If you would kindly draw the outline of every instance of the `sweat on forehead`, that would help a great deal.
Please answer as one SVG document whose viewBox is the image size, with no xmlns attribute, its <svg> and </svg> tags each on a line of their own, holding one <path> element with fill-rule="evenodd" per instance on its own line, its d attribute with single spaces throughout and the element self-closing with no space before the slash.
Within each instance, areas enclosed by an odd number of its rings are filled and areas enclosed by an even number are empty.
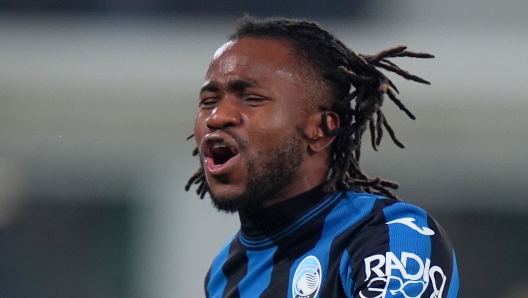
<svg viewBox="0 0 528 298">
<path fill-rule="evenodd" d="M 292 47 L 291 43 L 282 39 L 278 39 L 254 37 L 241 37 L 243 38 L 233 39 L 225 43 L 215 52 L 208 71 L 206 75 L 206 79 L 213 77 L 217 78 L 221 75 L 227 76 L 231 73 L 235 73 L 237 68 L 245 68 L 248 75 L 256 75 L 265 68 L 271 69 L 270 73 L 282 79 L 289 81 L 293 84 L 298 85 L 305 91 L 307 106 L 317 106 L 321 105 L 320 98 L 330 98 L 324 95 L 325 88 L 323 78 L 317 74 L 312 65 L 302 54 Z"/>
<path fill-rule="evenodd" d="M 294 55 L 292 55 L 292 48 L 288 45 L 279 41 L 254 38 L 248 37 L 250 38 L 243 38 L 235 40 L 230 40 L 220 47 L 214 54 L 213 61 L 235 54 L 239 57 L 244 57 L 244 56 L 265 61 L 279 67 L 291 63 L 294 59 Z"/>
</svg>

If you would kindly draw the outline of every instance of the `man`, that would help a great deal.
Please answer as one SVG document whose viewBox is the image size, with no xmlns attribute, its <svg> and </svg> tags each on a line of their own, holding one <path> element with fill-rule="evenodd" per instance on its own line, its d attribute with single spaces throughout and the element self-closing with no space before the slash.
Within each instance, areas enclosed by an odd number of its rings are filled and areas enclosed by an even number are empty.
<svg viewBox="0 0 528 298">
<path fill-rule="evenodd" d="M 397 184 L 388 180 L 368 178 L 359 168 L 361 136 L 369 128 L 374 149 L 379 145 L 384 127 L 396 144 L 401 146 L 380 109 L 385 94 L 412 118 L 414 117 L 395 96 L 396 86 L 376 68 L 383 68 L 418 82 L 429 83 L 403 70 L 388 60 L 392 57 L 432 58 L 429 54 L 409 52 L 403 47 L 393 48 L 375 55 L 357 55 L 327 31 L 312 22 L 278 18 L 257 20 L 245 17 L 229 41 L 218 49 L 210 63 L 200 95 L 194 133 L 198 146 L 194 153 L 200 157 L 202 167 L 191 177 L 185 189 L 198 183 L 197 193 L 203 198 L 208 192 L 218 210 L 240 213 L 241 229 L 219 253 L 213 262 L 205 281 L 206 297 L 456 297 L 458 292 L 458 274 L 453 250 L 444 232 L 425 211 L 400 201 L 388 188 L 396 188 Z"/>
</svg>

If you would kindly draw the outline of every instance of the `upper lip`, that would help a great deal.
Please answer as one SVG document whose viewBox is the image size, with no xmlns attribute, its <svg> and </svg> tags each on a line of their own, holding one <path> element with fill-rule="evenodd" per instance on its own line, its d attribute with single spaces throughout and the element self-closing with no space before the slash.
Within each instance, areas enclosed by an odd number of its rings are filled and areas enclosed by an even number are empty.
<svg viewBox="0 0 528 298">
<path fill-rule="evenodd" d="M 201 141 L 201 148 L 202 154 L 206 157 L 211 157 L 211 150 L 215 144 L 220 143 L 224 143 L 234 154 L 238 154 L 239 148 L 235 139 L 227 133 L 219 131 L 215 131 L 207 134 Z"/>
</svg>

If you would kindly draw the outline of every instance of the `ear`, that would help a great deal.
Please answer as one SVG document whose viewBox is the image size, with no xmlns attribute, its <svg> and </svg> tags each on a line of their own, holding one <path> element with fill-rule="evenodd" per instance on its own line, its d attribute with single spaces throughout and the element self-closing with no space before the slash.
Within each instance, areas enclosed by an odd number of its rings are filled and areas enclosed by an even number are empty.
<svg viewBox="0 0 528 298">
<path fill-rule="evenodd" d="M 308 148 L 309 152 L 314 154 L 322 151 L 329 147 L 335 138 L 334 136 L 329 136 L 324 133 L 323 126 L 323 121 L 325 121 L 328 127 L 331 131 L 339 127 L 340 123 L 339 117 L 336 112 L 328 111 L 314 113 L 309 119 L 308 123 L 305 129 L 304 134 L 308 141 Z"/>
</svg>

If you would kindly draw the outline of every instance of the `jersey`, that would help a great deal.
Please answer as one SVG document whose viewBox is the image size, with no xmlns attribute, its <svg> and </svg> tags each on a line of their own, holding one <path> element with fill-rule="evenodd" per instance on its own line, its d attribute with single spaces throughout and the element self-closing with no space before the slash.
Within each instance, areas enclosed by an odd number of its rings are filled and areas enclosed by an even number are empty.
<svg viewBox="0 0 528 298">
<path fill-rule="evenodd" d="M 350 191 L 324 195 L 320 187 L 265 209 L 253 212 L 240 212 L 241 228 L 221 250 L 214 260 L 205 279 L 206 298 L 247 298 L 260 297 L 275 298 L 279 297 L 306 298 L 370 297 L 374 298 L 399 297 L 455 298 L 458 294 L 459 283 L 457 266 L 454 251 L 444 231 L 425 211 L 411 204 L 370 194 Z"/>
</svg>

